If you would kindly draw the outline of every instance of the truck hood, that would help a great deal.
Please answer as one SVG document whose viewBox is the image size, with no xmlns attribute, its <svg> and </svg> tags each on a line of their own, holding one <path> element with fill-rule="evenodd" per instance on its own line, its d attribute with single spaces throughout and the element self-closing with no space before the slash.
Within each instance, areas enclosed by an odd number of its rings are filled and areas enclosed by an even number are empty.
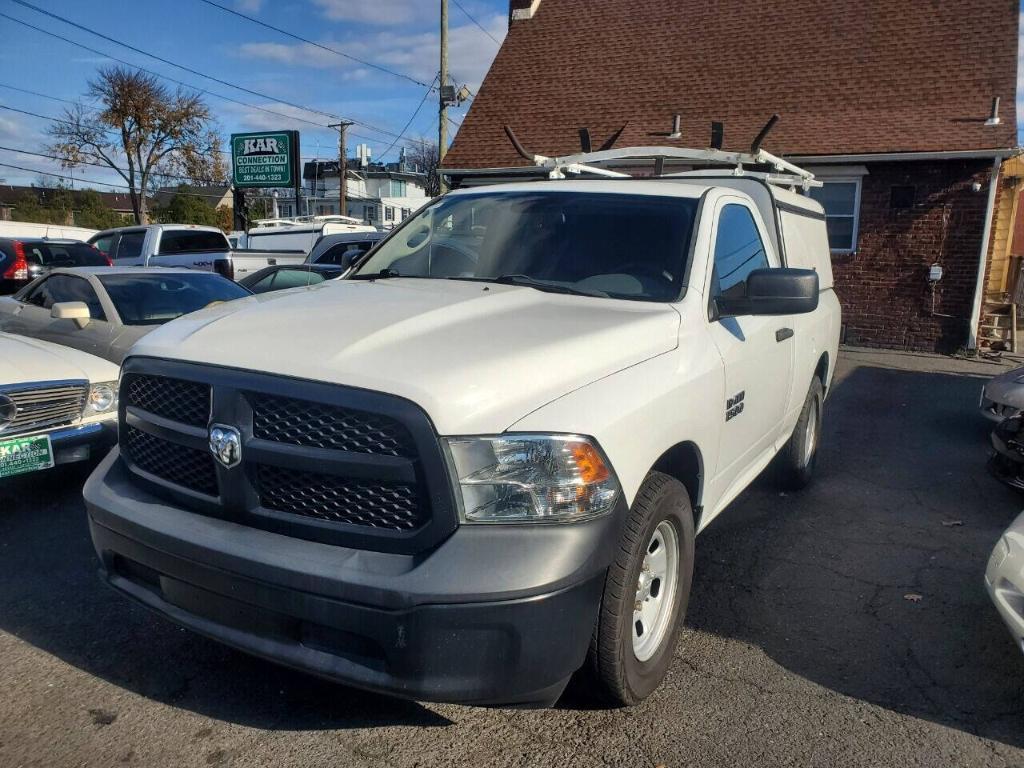
<svg viewBox="0 0 1024 768">
<path fill-rule="evenodd" d="M 131 356 L 149 356 L 259 371 L 380 391 L 407 398 L 425 409 L 440 434 L 499 433 L 533 410 L 577 388 L 675 348 L 681 317 L 670 305 L 544 293 L 530 288 L 475 282 L 396 278 L 374 281 L 330 281 L 317 286 L 238 300 L 179 318 L 148 334 L 131 349 Z"/>
<path fill-rule="evenodd" d="M 119 367 L 100 358 L 72 348 L 22 336 L 0 333 L 0 386 L 60 380 L 116 381 L 119 374 Z"/>
</svg>

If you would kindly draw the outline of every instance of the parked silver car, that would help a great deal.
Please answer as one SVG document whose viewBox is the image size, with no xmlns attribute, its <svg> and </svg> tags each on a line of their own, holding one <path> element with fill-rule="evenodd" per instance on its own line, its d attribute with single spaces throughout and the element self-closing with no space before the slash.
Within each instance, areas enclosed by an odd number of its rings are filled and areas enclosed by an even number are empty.
<svg viewBox="0 0 1024 768">
<path fill-rule="evenodd" d="M 249 290 L 217 274 L 185 269 L 126 267 L 56 269 L 33 282 L 11 297 L 0 297 L 0 330 L 70 346 L 117 363 L 121 362 L 133 343 L 159 325 L 212 304 L 252 295 Z"/>
<path fill-rule="evenodd" d="M 980 402 L 980 410 L 985 417 L 996 422 L 1015 416 L 1024 411 L 1024 367 L 1014 369 L 990 379 L 983 387 Z"/>
</svg>

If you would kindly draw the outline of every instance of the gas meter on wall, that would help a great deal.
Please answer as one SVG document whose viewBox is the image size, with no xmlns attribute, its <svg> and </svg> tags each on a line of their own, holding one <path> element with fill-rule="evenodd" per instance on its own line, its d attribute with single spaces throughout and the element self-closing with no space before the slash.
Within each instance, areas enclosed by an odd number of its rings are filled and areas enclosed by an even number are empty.
<svg viewBox="0 0 1024 768">
<path fill-rule="evenodd" d="M 930 283 L 935 283 L 941 280 L 943 276 L 943 270 L 941 265 L 937 263 L 933 263 L 929 268 L 928 279 Z"/>
</svg>

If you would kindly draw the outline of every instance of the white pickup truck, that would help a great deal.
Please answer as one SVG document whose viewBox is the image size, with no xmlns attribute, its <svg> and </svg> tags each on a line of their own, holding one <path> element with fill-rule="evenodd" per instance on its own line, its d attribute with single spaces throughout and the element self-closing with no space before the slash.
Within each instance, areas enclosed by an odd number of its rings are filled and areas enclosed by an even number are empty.
<svg viewBox="0 0 1024 768">
<path fill-rule="evenodd" d="M 109 257 L 116 266 L 156 266 L 198 269 L 216 272 L 234 281 L 268 266 L 304 263 L 306 251 L 273 251 L 246 249 L 232 249 L 226 236 L 219 228 L 208 226 L 172 224 L 155 224 L 146 226 L 131 226 L 102 231 L 92 236 L 87 242 Z"/>
<path fill-rule="evenodd" d="M 769 465 L 782 486 L 796 490 L 811 480 L 841 331 L 823 210 L 793 187 L 814 185 L 813 176 L 762 152 L 753 157 L 702 151 L 700 159 L 722 156 L 737 168 L 648 179 L 590 178 L 472 187 L 448 193 L 408 220 L 357 265 L 351 279 L 224 304 L 177 319 L 140 340 L 123 364 L 119 447 L 96 470 L 84 489 L 91 534 L 109 584 L 185 626 L 251 653 L 352 685 L 405 697 L 477 704 L 548 705 L 581 670 L 606 700 L 628 706 L 651 694 L 667 672 L 690 594 L 696 536 Z M 599 173 L 573 158 L 545 169 L 551 175 Z"/>
</svg>

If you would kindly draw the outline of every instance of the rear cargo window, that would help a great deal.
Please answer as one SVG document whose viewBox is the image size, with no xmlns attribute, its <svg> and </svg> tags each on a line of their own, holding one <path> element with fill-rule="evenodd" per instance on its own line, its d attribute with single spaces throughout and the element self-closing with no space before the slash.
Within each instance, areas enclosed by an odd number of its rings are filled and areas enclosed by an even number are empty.
<svg viewBox="0 0 1024 768">
<path fill-rule="evenodd" d="M 159 255 L 169 255 L 194 251 L 229 250 L 229 244 L 225 236 L 219 232 L 184 230 L 179 231 L 174 230 L 163 232 L 160 240 Z"/>
<path fill-rule="evenodd" d="M 96 249 L 87 244 L 41 243 L 27 242 L 23 245 L 27 262 L 50 268 L 63 267 L 104 266 L 108 264 L 106 257 Z"/>
</svg>

